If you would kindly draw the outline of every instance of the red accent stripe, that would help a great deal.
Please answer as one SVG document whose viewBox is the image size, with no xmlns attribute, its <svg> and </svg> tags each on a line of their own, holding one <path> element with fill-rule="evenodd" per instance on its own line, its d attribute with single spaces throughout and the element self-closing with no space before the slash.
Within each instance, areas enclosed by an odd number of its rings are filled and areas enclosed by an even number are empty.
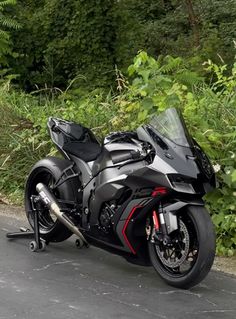
<svg viewBox="0 0 236 319">
<path fill-rule="evenodd" d="M 126 221 L 122 230 L 122 233 L 126 243 L 133 254 L 136 254 L 136 252 L 129 241 L 126 234 L 126 230 L 129 223 L 132 217 L 132 216 L 137 209 L 142 207 L 144 207 L 139 205 L 134 207 L 133 207 Z"/>
<path fill-rule="evenodd" d="M 156 211 L 154 209 L 153 214 L 153 219 L 155 231 L 156 230 L 160 229 L 159 228 L 159 223 Z"/>
<path fill-rule="evenodd" d="M 152 193 L 151 196 L 154 197 L 158 196 L 159 195 L 165 195 L 167 193 L 167 189 L 164 187 L 156 187 Z"/>
</svg>

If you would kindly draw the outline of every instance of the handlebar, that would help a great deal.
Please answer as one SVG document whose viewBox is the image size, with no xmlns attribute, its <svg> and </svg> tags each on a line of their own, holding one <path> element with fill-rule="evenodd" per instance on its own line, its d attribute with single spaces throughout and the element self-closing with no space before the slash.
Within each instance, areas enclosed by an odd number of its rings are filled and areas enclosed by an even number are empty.
<svg viewBox="0 0 236 319">
<path fill-rule="evenodd" d="M 139 151 L 130 151 L 129 153 L 125 154 L 121 154 L 114 156 L 113 156 L 112 160 L 114 164 L 115 164 L 131 159 L 135 159 L 133 160 L 141 158 L 141 155 Z"/>
</svg>

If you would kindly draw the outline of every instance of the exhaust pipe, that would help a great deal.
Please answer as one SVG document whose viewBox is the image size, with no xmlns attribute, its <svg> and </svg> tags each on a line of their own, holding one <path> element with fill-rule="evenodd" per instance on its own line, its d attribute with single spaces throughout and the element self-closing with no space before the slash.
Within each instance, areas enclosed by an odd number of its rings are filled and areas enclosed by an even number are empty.
<svg viewBox="0 0 236 319">
<path fill-rule="evenodd" d="M 81 239 L 84 244 L 88 247 L 89 245 L 87 241 L 79 230 L 67 216 L 61 211 L 58 203 L 56 198 L 55 197 L 44 184 L 40 183 L 36 184 L 36 189 L 39 194 L 40 197 L 49 209 L 58 219 L 61 223 L 62 223 L 76 235 Z"/>
</svg>

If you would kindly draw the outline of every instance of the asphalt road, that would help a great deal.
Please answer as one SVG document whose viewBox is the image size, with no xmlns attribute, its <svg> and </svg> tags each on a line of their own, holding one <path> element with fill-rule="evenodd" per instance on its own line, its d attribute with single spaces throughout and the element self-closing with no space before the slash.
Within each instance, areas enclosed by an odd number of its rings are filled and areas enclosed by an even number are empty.
<svg viewBox="0 0 236 319">
<path fill-rule="evenodd" d="M 15 231 L 16 227 L 28 224 L 5 216 L 0 216 L 0 319 L 52 319 L 83 318 L 100 319 L 130 318 L 141 319 L 158 318 L 162 319 L 205 318 L 236 318 L 236 278 L 217 272 L 211 271 L 207 278 L 198 286 L 188 291 L 175 289 L 166 285 L 156 274 L 152 267 L 142 267 L 129 264 L 122 258 L 93 247 L 79 250 L 75 247 L 73 238 L 59 244 L 50 244 L 45 252 L 35 253 L 30 252 L 28 248 L 29 240 L 24 239 L 12 241 L 5 239 L 6 230 Z"/>
</svg>

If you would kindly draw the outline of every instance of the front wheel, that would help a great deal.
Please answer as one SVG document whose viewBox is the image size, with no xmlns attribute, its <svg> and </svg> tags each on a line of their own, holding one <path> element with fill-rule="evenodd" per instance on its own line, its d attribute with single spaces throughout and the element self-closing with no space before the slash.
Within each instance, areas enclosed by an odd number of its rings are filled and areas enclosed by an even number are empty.
<svg viewBox="0 0 236 319">
<path fill-rule="evenodd" d="M 196 206 L 187 206 L 184 210 L 180 211 L 177 216 L 178 220 L 178 230 L 177 230 L 170 234 L 172 244 L 168 246 L 160 242 L 153 243 L 150 241 L 148 245 L 149 253 L 152 264 L 159 275 L 170 285 L 179 288 L 187 289 L 194 286 L 204 279 L 210 270 L 214 260 L 215 252 L 215 236 L 214 227 L 208 212 L 204 207 Z"/>
</svg>

